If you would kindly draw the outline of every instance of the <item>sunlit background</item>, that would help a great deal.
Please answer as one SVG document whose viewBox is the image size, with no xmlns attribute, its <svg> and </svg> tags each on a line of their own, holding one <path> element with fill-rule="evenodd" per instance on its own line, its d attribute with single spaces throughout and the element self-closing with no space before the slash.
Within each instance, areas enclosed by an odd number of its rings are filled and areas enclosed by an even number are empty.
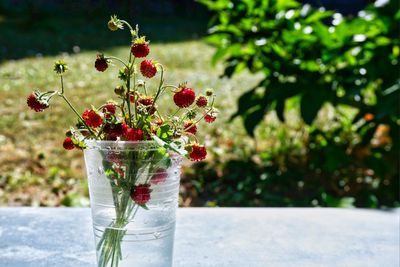
<svg viewBox="0 0 400 267">
<path fill-rule="evenodd" d="M 188 82 L 194 89 L 214 88 L 218 98 L 217 105 L 221 112 L 214 125 L 201 125 L 198 132 L 206 141 L 209 153 L 207 161 L 196 164 L 184 163 L 180 206 L 276 206 L 391 207 L 399 205 L 399 92 L 400 18 L 399 1 L 351 1 L 237 0 L 113 1 L 109 0 L 57 1 L 0 0 L 0 205 L 7 206 L 89 206 L 82 151 L 65 151 L 62 147 L 65 131 L 76 121 L 63 103 L 59 102 L 41 114 L 31 112 L 26 105 L 26 97 L 33 89 L 50 90 L 59 87 L 59 81 L 52 71 L 53 61 L 63 57 L 71 69 L 65 77 L 67 94 L 80 111 L 114 97 L 114 88 L 118 83 L 116 66 L 101 74 L 93 68 L 97 51 L 124 57 L 129 55 L 130 36 L 127 31 L 109 32 L 106 24 L 111 14 L 115 14 L 133 24 L 139 24 L 140 30 L 151 42 L 151 57 L 166 65 L 166 80 L 170 83 Z M 162 101 L 168 107 L 172 100 L 166 96 Z"/>
</svg>

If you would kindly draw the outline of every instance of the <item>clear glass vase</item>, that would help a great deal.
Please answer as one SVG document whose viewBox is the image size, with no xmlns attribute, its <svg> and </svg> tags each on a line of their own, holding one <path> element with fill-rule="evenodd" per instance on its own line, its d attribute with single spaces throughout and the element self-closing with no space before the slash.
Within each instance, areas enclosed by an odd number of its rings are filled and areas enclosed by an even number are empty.
<svg viewBox="0 0 400 267">
<path fill-rule="evenodd" d="M 150 141 L 138 142 L 114 141 L 87 141 L 87 147 L 84 151 L 88 180 L 98 267 L 125 267 L 168 267 L 172 266 L 176 208 L 177 209 L 180 177 L 181 156 L 171 154 L 165 149 Z"/>
</svg>

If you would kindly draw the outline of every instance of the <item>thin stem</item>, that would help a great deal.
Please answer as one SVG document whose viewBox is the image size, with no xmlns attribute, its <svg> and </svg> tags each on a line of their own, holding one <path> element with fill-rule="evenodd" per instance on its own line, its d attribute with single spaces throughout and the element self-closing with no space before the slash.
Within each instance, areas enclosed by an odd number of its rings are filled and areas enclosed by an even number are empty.
<svg viewBox="0 0 400 267">
<path fill-rule="evenodd" d="M 64 75 L 60 75 L 61 87 L 61 94 L 65 93 L 64 92 L 63 76 Z"/>
<path fill-rule="evenodd" d="M 128 65 L 121 59 L 117 57 L 112 56 L 108 56 L 104 58 L 107 59 L 113 59 L 118 61 L 124 65 L 125 67 L 129 69 Z"/>
<path fill-rule="evenodd" d="M 95 134 L 86 123 L 81 116 L 76 110 L 71 103 L 66 97 L 64 94 L 64 88 L 63 75 L 60 75 L 61 89 L 61 93 L 59 93 L 57 92 L 59 96 L 61 96 L 73 111 L 77 116 L 79 120 L 83 122 L 83 123 L 92 135 L 96 135 Z"/>
<path fill-rule="evenodd" d="M 58 95 L 63 98 L 68 105 L 73 111 L 77 116 L 80 121 L 84 124 L 91 134 L 95 136 L 95 134 L 91 129 L 86 123 L 81 116 L 76 110 L 70 102 L 66 97 L 66 96 L 60 93 Z"/>
<path fill-rule="evenodd" d="M 136 122 L 138 120 L 137 113 L 137 108 L 136 93 L 136 73 L 133 73 L 133 82 L 134 102 L 135 108 L 134 112 L 135 114 L 135 118 Z"/>
<path fill-rule="evenodd" d="M 156 95 L 154 98 L 151 108 L 148 110 L 152 111 L 158 98 L 162 90 L 163 80 L 164 69 L 162 65 L 160 63 L 159 65 L 161 69 L 160 81 Z M 146 120 L 149 115 L 149 113 L 148 115 L 147 113 Z"/>
<path fill-rule="evenodd" d="M 143 83 L 144 91 L 145 95 L 148 95 L 146 87 L 146 85 L 147 84 Z"/>
<path fill-rule="evenodd" d="M 200 122 L 208 113 L 208 112 L 212 110 L 211 107 L 209 110 L 204 113 L 201 117 L 202 118 L 200 118 L 196 121 L 189 127 L 185 129 L 185 130 L 189 129 Z"/>
<path fill-rule="evenodd" d="M 120 21 L 128 26 L 131 32 L 134 32 L 133 28 L 131 26 L 128 22 L 124 20 L 120 20 Z"/>
<path fill-rule="evenodd" d="M 179 107 L 173 115 L 171 115 L 171 119 L 172 118 L 182 109 L 180 108 Z"/>
<path fill-rule="evenodd" d="M 165 85 L 164 84 L 163 89 L 168 88 L 173 88 L 179 90 L 179 87 L 172 85 Z"/>
</svg>

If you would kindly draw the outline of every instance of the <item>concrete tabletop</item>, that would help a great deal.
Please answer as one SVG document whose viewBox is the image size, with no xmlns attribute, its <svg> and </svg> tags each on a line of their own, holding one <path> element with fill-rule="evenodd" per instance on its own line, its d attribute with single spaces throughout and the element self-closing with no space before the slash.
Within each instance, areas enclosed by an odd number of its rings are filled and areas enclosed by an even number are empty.
<svg viewBox="0 0 400 267">
<path fill-rule="evenodd" d="M 399 212 L 351 209 L 241 208 L 186 208 L 178 210 L 174 260 L 174 267 L 289 267 L 293 266 L 300 267 L 361 266 L 400 267 L 399 252 Z M 90 210 L 73 208 L 0 208 L 0 267 L 39 267 L 43 266 L 72 267 L 95 267 L 95 255 Z"/>
</svg>

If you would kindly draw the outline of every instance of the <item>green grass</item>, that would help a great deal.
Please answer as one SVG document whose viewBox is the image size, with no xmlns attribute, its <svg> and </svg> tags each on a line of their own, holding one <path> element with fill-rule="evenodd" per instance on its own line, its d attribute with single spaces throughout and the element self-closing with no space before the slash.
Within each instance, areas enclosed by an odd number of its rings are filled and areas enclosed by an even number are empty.
<svg viewBox="0 0 400 267">
<path fill-rule="evenodd" d="M 26 107 L 26 96 L 34 89 L 45 91 L 59 88 L 59 77 L 52 72 L 53 62 L 59 58 L 64 58 L 71 69 L 65 77 L 66 93 L 80 112 L 92 105 L 99 105 L 114 97 L 113 88 L 120 83 L 117 76 L 119 66 L 113 66 L 103 73 L 97 72 L 93 67 L 96 51 L 87 51 L 69 55 L 27 58 L 13 61 L 7 61 L 0 65 L 0 101 L 2 105 L 0 111 L 0 205 L 43 205 L 47 206 L 68 205 L 88 205 L 82 151 L 66 151 L 61 147 L 65 132 L 75 121 L 74 115 L 60 99 L 54 99 L 50 108 L 41 113 L 35 113 Z M 221 111 L 217 123 L 213 125 L 203 125 L 199 127 L 202 136 L 215 150 L 218 155 L 218 146 L 211 145 L 223 139 L 246 137 L 239 121 L 232 123 L 226 123 L 231 114 L 235 111 L 235 103 L 238 96 L 257 81 L 254 77 L 244 74 L 231 80 L 218 79 L 222 71 L 221 66 L 211 67 L 210 60 L 214 49 L 198 40 L 192 40 L 165 44 L 158 43 L 151 45 L 151 57 L 165 65 L 167 83 L 176 84 L 187 81 L 199 94 L 209 87 L 215 88 L 218 97 L 217 104 Z M 129 52 L 129 47 L 116 46 L 105 50 L 106 54 L 125 58 Z M 169 111 L 174 106 L 170 96 L 165 95 L 162 99 L 160 105 L 165 105 Z"/>
</svg>

